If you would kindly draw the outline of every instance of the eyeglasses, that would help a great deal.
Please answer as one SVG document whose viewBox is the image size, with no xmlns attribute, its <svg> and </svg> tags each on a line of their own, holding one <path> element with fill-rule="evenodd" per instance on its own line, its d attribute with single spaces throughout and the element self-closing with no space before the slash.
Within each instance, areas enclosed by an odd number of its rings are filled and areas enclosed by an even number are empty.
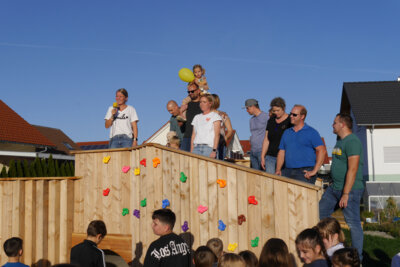
<svg viewBox="0 0 400 267">
<path fill-rule="evenodd" d="M 290 116 L 296 117 L 301 114 L 290 113 Z"/>
<path fill-rule="evenodd" d="M 189 91 L 188 89 L 187 93 L 189 94 L 194 93 L 197 89 L 193 90 Z"/>
</svg>

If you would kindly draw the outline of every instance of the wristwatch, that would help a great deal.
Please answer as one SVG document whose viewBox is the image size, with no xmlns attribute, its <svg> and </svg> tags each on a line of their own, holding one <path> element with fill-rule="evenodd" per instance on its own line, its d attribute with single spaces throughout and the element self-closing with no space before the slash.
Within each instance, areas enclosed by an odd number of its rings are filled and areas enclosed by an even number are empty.
<svg viewBox="0 0 400 267">
<path fill-rule="evenodd" d="M 216 152 L 217 152 L 217 149 L 214 149 L 211 151 Z"/>
<path fill-rule="evenodd" d="M 134 138 L 133 137 L 134 141 L 138 141 L 138 138 Z"/>
</svg>

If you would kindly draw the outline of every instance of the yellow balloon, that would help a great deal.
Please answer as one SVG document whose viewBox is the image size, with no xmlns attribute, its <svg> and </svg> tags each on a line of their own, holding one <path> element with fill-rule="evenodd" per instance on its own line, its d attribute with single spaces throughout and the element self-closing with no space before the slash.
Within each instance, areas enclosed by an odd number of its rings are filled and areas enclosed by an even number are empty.
<svg viewBox="0 0 400 267">
<path fill-rule="evenodd" d="M 181 68 L 183 69 L 180 69 L 178 74 L 181 80 L 185 82 L 192 82 L 194 79 L 195 78 L 193 73 L 190 69 L 186 68 Z"/>
</svg>

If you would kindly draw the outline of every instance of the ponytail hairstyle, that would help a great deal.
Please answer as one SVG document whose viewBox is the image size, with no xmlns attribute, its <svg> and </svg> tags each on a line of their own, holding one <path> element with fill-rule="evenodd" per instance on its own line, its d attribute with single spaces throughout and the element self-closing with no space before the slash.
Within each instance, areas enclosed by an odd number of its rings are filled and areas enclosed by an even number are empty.
<svg viewBox="0 0 400 267">
<path fill-rule="evenodd" d="M 353 248 L 343 248 L 334 252 L 334 253 L 331 260 L 333 266 L 343 267 L 347 266 L 354 267 L 360 267 L 360 262 L 359 255 L 357 249 Z"/>
<path fill-rule="evenodd" d="M 335 218 L 329 217 L 322 219 L 316 226 L 323 240 L 324 239 L 328 239 L 329 241 L 329 236 L 336 234 L 338 234 L 338 238 L 339 242 L 344 243 L 345 239 L 344 233 L 343 232 L 338 221 Z"/>
</svg>

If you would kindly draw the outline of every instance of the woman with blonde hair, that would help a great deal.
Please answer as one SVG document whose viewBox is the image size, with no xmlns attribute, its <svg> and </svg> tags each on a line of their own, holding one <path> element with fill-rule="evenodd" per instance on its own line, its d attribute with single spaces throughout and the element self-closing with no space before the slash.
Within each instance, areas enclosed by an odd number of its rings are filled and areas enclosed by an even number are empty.
<svg viewBox="0 0 400 267">
<path fill-rule="evenodd" d="M 221 117 L 217 113 L 212 110 L 213 104 L 213 97 L 208 94 L 201 96 L 200 101 L 200 108 L 202 111 L 202 113 L 195 116 L 192 122 L 193 128 L 191 142 L 191 152 L 197 154 L 213 158 L 217 158 L 217 151 L 220 135 L 221 121 Z"/>
</svg>

